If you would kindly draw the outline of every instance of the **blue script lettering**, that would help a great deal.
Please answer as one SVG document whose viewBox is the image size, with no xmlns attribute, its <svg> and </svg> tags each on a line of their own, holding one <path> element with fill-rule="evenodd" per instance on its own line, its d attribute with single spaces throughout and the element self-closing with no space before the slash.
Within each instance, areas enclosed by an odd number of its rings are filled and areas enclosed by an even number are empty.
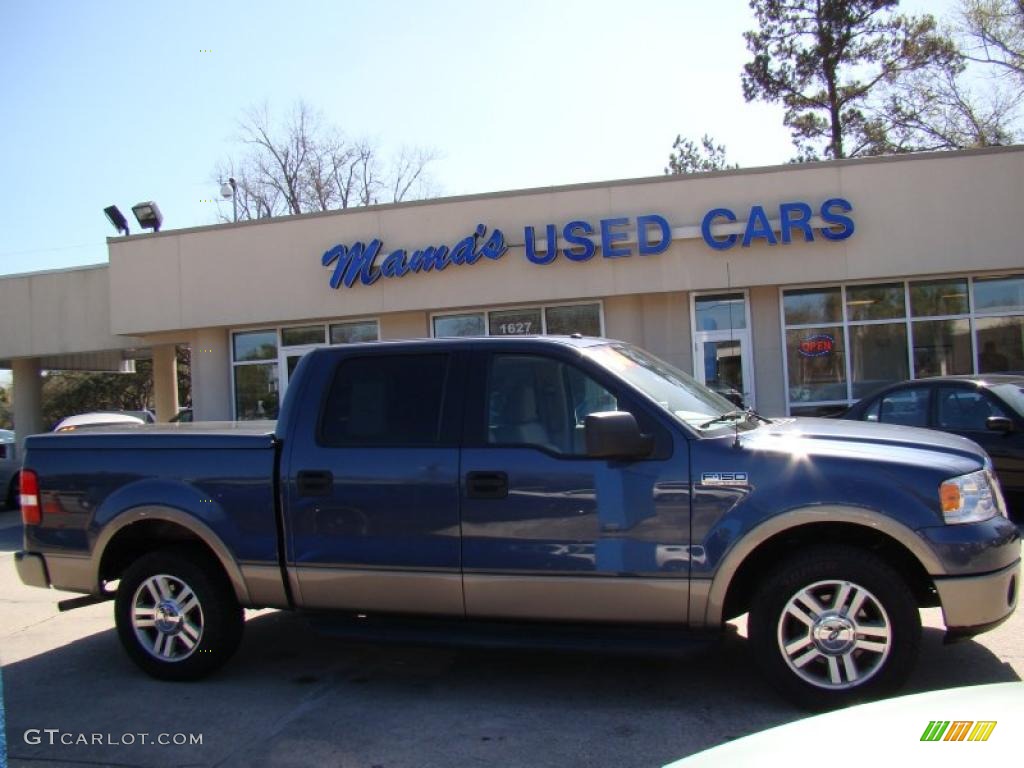
<svg viewBox="0 0 1024 768">
<path fill-rule="evenodd" d="M 322 266 L 333 267 L 329 281 L 330 287 L 335 290 L 341 287 L 351 288 L 357 281 L 364 285 L 372 285 L 382 278 L 400 278 L 410 273 L 442 271 L 450 265 L 474 264 L 482 258 L 498 260 L 509 250 L 501 229 L 494 229 L 485 242 L 479 243 L 487 232 L 486 226 L 479 224 L 473 234 L 461 240 L 451 248 L 445 245 L 431 246 L 415 250 L 411 255 L 404 249 L 398 249 L 388 253 L 379 267 L 375 265 L 382 248 L 382 240 L 374 239 L 367 243 L 357 242 L 347 246 L 339 244 L 328 249 L 322 256 Z"/>
</svg>

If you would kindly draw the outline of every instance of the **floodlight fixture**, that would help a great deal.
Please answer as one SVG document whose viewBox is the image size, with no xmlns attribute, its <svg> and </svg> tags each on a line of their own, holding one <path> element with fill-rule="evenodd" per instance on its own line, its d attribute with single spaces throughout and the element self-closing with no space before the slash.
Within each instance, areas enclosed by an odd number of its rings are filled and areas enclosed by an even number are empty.
<svg viewBox="0 0 1024 768">
<path fill-rule="evenodd" d="M 144 229 L 153 229 L 154 232 L 158 232 L 162 223 L 162 215 L 156 203 L 152 201 L 137 203 L 132 208 L 134 214 L 140 226 Z"/>
<path fill-rule="evenodd" d="M 116 205 L 112 205 L 105 208 L 104 212 L 109 221 L 119 233 L 123 232 L 125 236 L 129 234 L 128 222 Z"/>
</svg>

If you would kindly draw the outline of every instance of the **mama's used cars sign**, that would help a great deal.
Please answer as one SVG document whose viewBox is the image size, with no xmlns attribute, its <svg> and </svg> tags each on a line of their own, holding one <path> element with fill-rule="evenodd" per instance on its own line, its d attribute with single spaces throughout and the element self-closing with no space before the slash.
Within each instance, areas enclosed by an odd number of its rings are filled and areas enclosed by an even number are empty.
<svg viewBox="0 0 1024 768">
<path fill-rule="evenodd" d="M 818 236 L 831 241 L 845 240 L 853 234 L 852 205 L 844 198 L 829 198 L 818 207 L 817 216 L 809 203 L 798 201 L 779 204 L 777 217 L 770 218 L 764 206 L 752 205 L 743 224 L 729 208 L 715 208 L 706 213 L 699 227 L 673 228 L 663 216 L 651 214 L 636 217 L 635 223 L 628 217 L 601 219 L 596 225 L 586 220 L 574 220 L 560 226 L 553 223 L 545 225 L 540 236 L 534 226 L 526 226 L 522 232 L 526 260 L 537 265 L 547 265 L 562 257 L 575 262 L 585 262 L 593 258 L 599 248 L 603 258 L 625 258 L 635 254 L 649 256 L 664 252 L 673 240 L 700 236 L 709 247 L 723 251 L 738 246 L 749 247 L 757 241 L 773 245 L 792 243 L 795 238 L 811 243 Z M 399 249 L 385 253 L 380 239 L 346 245 L 337 244 L 322 255 L 322 265 L 331 268 L 330 283 L 331 288 L 351 287 L 358 283 L 372 285 L 382 278 L 400 278 L 410 273 L 442 271 L 451 266 L 473 265 L 483 259 L 500 260 L 510 248 L 503 231 L 479 224 L 473 232 L 452 245 L 433 245 L 411 251 Z"/>
</svg>

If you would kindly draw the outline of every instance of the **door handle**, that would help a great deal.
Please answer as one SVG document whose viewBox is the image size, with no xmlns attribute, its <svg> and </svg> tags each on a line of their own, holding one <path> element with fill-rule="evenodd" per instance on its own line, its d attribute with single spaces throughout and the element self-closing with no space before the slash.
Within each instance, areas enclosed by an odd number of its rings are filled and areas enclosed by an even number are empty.
<svg viewBox="0 0 1024 768">
<path fill-rule="evenodd" d="M 333 490 L 333 473 L 327 470 L 305 470 L 297 472 L 297 489 L 300 496 L 329 496 Z"/>
<path fill-rule="evenodd" d="M 467 497 L 478 499 L 500 499 L 508 497 L 508 473 L 496 471 L 476 471 L 467 473 L 466 480 Z"/>
</svg>

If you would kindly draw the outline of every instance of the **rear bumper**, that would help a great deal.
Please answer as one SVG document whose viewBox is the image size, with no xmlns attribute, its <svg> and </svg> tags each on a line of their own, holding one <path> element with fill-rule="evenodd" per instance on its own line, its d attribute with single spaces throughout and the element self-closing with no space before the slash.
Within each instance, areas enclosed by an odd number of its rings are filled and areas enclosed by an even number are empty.
<svg viewBox="0 0 1024 768">
<path fill-rule="evenodd" d="M 99 592 L 98 585 L 93 576 L 93 569 L 89 558 L 50 554 L 46 555 L 30 552 L 20 551 L 15 553 L 15 565 L 20 579 L 25 585 L 46 588 L 50 586 L 61 590 L 91 594 Z"/>
<path fill-rule="evenodd" d="M 19 578 L 25 585 L 29 586 L 45 588 L 49 587 L 49 579 L 44 558 L 38 554 L 27 552 L 19 551 L 14 554 L 15 565 Z"/>
<path fill-rule="evenodd" d="M 934 582 L 940 598 L 945 623 L 950 637 L 954 638 L 971 636 L 995 627 L 1011 615 L 1016 606 L 1021 586 L 1021 562 L 1020 560 L 1004 568 L 980 576 L 937 577 Z"/>
</svg>

